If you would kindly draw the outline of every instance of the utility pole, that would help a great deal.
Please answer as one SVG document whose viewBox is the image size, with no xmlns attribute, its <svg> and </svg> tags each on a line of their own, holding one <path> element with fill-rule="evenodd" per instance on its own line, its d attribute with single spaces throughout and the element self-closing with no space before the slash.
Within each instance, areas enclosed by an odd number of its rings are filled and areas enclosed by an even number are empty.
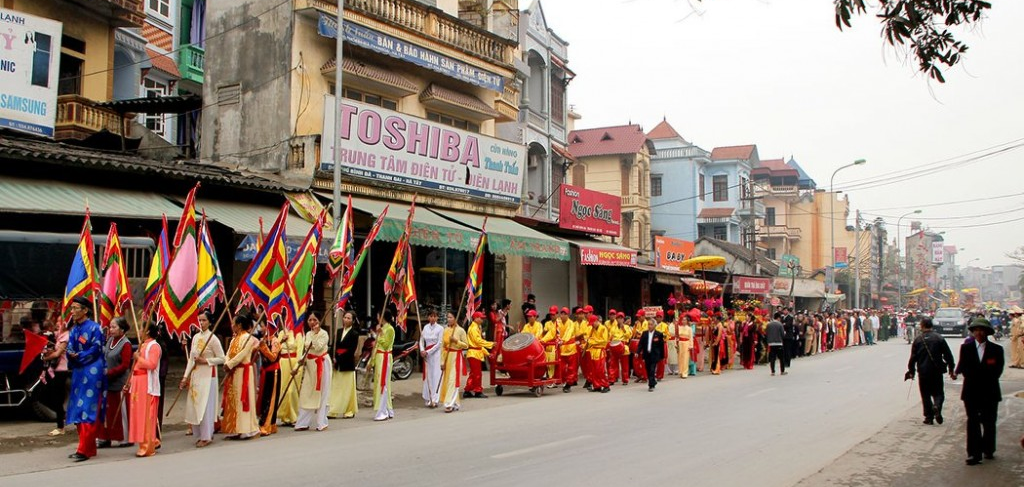
<svg viewBox="0 0 1024 487">
<path fill-rule="evenodd" d="M 741 196 L 740 200 L 749 204 L 748 210 L 743 218 L 745 221 L 743 226 L 748 229 L 744 232 L 748 237 L 751 254 L 751 261 L 755 271 L 755 275 L 760 275 L 760 267 L 757 260 L 756 249 L 756 243 L 757 237 L 756 226 L 755 201 L 762 198 L 761 196 L 755 196 L 753 190 L 754 186 L 753 179 L 748 179 L 747 186 L 741 188 L 745 190 L 746 196 Z"/>
<path fill-rule="evenodd" d="M 860 244 L 860 210 L 857 209 L 855 219 L 855 239 L 854 254 L 856 261 L 855 260 L 854 299 L 854 308 L 860 308 L 860 273 L 861 257 L 859 252 Z"/>
</svg>

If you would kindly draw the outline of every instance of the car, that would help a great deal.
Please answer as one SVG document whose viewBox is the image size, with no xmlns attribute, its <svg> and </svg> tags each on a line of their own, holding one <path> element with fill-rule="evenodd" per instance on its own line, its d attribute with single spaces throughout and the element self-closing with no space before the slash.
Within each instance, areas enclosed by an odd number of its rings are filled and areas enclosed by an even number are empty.
<svg viewBox="0 0 1024 487">
<path fill-rule="evenodd" d="M 948 307 L 946 308 L 939 308 L 935 313 L 933 319 L 933 329 L 937 332 L 944 335 L 954 335 L 964 337 L 966 336 L 966 327 L 964 322 L 963 311 L 959 308 Z"/>
</svg>

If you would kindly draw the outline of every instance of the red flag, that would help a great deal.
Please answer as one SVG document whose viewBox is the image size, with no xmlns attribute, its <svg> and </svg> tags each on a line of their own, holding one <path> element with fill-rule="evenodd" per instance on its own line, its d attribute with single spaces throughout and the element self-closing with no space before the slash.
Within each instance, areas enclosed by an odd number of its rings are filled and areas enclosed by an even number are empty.
<svg viewBox="0 0 1024 487">
<path fill-rule="evenodd" d="M 47 344 L 47 339 L 40 335 L 34 333 L 28 330 L 23 330 L 25 337 L 25 348 L 20 365 L 19 374 L 22 374 L 40 354 L 45 348 Z"/>
</svg>

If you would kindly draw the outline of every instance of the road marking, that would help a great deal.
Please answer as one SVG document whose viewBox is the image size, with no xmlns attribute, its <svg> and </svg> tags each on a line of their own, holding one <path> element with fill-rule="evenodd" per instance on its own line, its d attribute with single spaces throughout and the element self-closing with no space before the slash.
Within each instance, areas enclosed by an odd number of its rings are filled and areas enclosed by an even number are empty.
<svg viewBox="0 0 1024 487">
<path fill-rule="evenodd" d="M 837 373 L 838 373 L 846 371 L 852 369 L 852 366 L 846 366 L 833 371 Z"/>
<path fill-rule="evenodd" d="M 754 392 L 750 394 L 746 395 L 747 399 L 767 392 L 772 391 L 776 389 L 775 387 L 771 387 L 769 388 L 763 389 L 759 391 Z"/>
<path fill-rule="evenodd" d="M 540 450 L 556 447 L 582 440 L 595 437 L 592 435 L 582 435 L 579 436 L 542 444 L 526 448 L 494 455 L 491 456 L 492 459 L 503 459 L 534 452 Z"/>
</svg>

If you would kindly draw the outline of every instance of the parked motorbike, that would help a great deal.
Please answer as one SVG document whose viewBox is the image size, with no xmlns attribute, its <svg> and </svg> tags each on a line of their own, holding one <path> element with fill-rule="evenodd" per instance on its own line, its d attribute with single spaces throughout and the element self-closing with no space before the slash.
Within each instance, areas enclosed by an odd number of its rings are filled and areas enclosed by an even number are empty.
<svg viewBox="0 0 1024 487">
<path fill-rule="evenodd" d="M 392 378 L 396 380 L 404 380 L 409 378 L 413 373 L 418 363 L 418 342 L 414 341 L 396 343 L 393 345 L 392 356 Z M 356 367 L 356 371 L 368 376 L 368 371 L 372 370 L 372 362 L 376 346 L 376 336 L 371 332 L 364 341 L 360 354 L 360 358 Z"/>
</svg>

